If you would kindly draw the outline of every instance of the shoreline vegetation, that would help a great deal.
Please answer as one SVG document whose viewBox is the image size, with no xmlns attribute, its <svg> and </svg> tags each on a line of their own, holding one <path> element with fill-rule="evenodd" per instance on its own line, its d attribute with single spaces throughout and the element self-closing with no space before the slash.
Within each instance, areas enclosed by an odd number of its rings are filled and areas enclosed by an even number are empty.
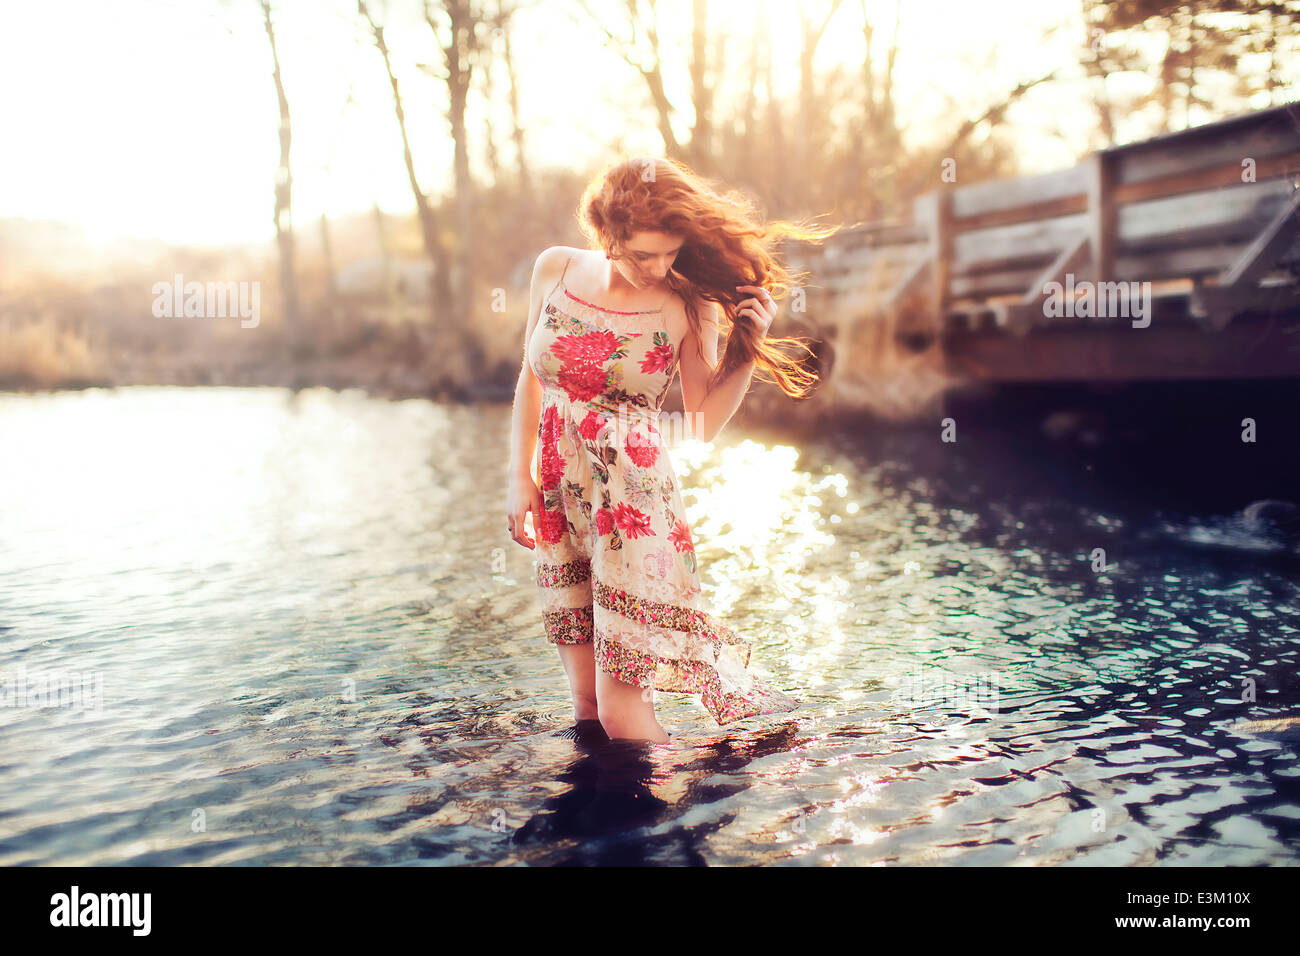
<svg viewBox="0 0 1300 956">
<path fill-rule="evenodd" d="M 378 396 L 393 398 L 421 397 L 452 402 L 509 401 L 513 398 L 515 368 L 500 368 L 476 381 L 464 381 L 449 367 L 440 369 L 431 335 L 414 327 L 394 328 L 369 322 L 356 328 L 345 340 L 292 342 L 278 334 L 275 350 L 265 351 L 235 345 L 213 352 L 179 351 L 132 352 L 123 348 L 102 354 L 77 331 L 33 324 L 0 330 L 0 391 L 24 393 L 137 386 L 208 386 L 361 389 Z"/>
<path fill-rule="evenodd" d="M 359 389 L 376 398 L 399 400 L 418 398 L 451 404 L 512 403 L 523 347 L 499 358 L 486 374 L 467 376 L 458 353 L 440 352 L 430 330 L 414 326 L 396 327 L 379 322 L 362 323 L 333 338 L 295 341 L 277 331 L 267 330 L 256 345 L 240 345 L 238 320 L 220 320 L 234 323 L 234 330 L 213 336 L 223 341 L 221 348 L 135 351 L 120 348 L 101 352 L 78 331 L 33 323 L 16 328 L 0 328 L 0 393 L 23 394 L 139 386 L 328 388 L 337 391 Z M 783 429 L 807 427 L 812 403 L 792 401 L 769 384 L 755 381 L 732 422 Z M 664 402 L 664 413 L 681 412 L 680 394 L 675 385 Z"/>
<path fill-rule="evenodd" d="M 0 391 L 24 392 L 146 385 L 325 387 L 336 389 L 360 388 L 377 395 L 396 398 L 424 397 L 445 401 L 511 401 L 518 368 L 501 362 L 474 378 L 458 373 L 451 356 L 439 354 L 434 334 L 413 326 L 391 326 L 381 322 L 363 322 L 326 338 L 295 337 L 269 330 L 250 343 L 240 343 L 237 320 L 226 320 L 236 324 L 235 330 L 202 332 L 176 349 L 158 345 L 144 350 L 98 341 L 75 328 L 35 322 L 0 327 Z M 152 321 L 184 322 L 184 319 L 156 319 Z"/>
<path fill-rule="evenodd" d="M 488 235 L 487 251 L 475 259 L 475 291 L 462 311 L 433 308 L 430 264 L 421 255 L 413 217 L 372 212 L 331 221 L 326 246 L 324 232 L 300 238 L 293 317 L 285 312 L 274 242 L 195 248 L 151 240 L 121 241 L 98 247 L 80 230 L 60 223 L 0 218 L 0 390 L 18 392 L 141 385 L 363 388 L 390 397 L 425 397 L 450 401 L 511 400 L 520 367 L 530 271 L 537 251 L 525 236 Z M 170 289 L 193 283 L 208 291 L 191 310 Z M 564 231 L 543 214 L 536 232 Z M 213 310 L 212 288 L 229 289 Z"/>
<path fill-rule="evenodd" d="M 390 399 L 424 398 L 450 403 L 512 403 L 522 360 L 531 271 L 542 245 L 523 234 L 492 235 L 473 265 L 475 290 L 461 319 L 451 307 L 434 309 L 430 267 L 421 257 L 413 217 L 369 214 L 331 223 L 331 256 L 307 236 L 301 244 L 297 280 L 300 298 L 292 321 L 284 314 L 274 245 L 192 248 L 145 240 L 105 248 L 93 246 L 79 230 L 57 223 L 0 218 L 0 256 L 7 266 L 0 276 L 0 392 L 29 392 L 136 386 L 209 386 L 356 389 Z M 754 380 L 746 404 L 756 421 L 806 421 L 812 406 L 798 407 L 770 384 Z M 556 243 L 580 245 L 561 225 L 566 210 L 558 207 L 539 216 L 544 224 L 526 232 L 560 236 Z M 179 291 L 193 282 L 208 291 L 188 316 Z M 213 310 L 210 289 L 229 286 L 224 307 Z M 680 394 L 674 387 L 664 403 L 667 412 L 680 410 Z"/>
</svg>

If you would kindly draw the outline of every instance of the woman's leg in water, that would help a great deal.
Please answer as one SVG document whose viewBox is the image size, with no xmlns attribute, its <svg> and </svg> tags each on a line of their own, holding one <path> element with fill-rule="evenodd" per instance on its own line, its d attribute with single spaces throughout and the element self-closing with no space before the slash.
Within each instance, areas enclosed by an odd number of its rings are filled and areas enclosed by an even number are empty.
<svg viewBox="0 0 1300 956">
<path fill-rule="evenodd" d="M 597 669 L 595 675 L 595 687 L 600 722 L 611 739 L 629 739 L 665 743 L 670 739 L 655 716 L 652 691 L 624 683 Z"/>
<path fill-rule="evenodd" d="M 592 642 L 577 644 L 557 644 L 562 661 L 569 679 L 576 720 L 599 720 L 596 684 L 596 672 Z"/>
</svg>

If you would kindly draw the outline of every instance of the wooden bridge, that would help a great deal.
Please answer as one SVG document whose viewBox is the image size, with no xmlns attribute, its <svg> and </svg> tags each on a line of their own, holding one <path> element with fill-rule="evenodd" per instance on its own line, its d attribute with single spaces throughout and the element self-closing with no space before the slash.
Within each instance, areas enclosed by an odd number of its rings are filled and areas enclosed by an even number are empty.
<svg viewBox="0 0 1300 956">
<path fill-rule="evenodd" d="M 825 342 L 822 364 L 830 387 L 888 338 L 901 355 L 938 357 L 928 365 L 947 382 L 1115 381 L 1300 376 L 1300 104 L 1293 103 L 1094 153 L 1072 169 L 974 185 L 946 184 L 916 200 L 911 221 L 864 225 L 834 236 L 823 247 L 790 253 L 794 267 L 808 270 L 806 331 Z"/>
</svg>

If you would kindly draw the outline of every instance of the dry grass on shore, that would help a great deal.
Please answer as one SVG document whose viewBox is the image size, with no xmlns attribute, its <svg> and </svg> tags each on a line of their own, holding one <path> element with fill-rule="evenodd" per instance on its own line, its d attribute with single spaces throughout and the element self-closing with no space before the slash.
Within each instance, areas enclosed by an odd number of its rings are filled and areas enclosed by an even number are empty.
<svg viewBox="0 0 1300 956">
<path fill-rule="evenodd" d="M 0 327 L 0 385 L 12 388 L 47 388 L 76 387 L 101 381 L 106 377 L 102 359 L 94 354 L 87 339 L 74 330 L 57 328 L 50 324 L 29 322 L 10 327 Z"/>
</svg>

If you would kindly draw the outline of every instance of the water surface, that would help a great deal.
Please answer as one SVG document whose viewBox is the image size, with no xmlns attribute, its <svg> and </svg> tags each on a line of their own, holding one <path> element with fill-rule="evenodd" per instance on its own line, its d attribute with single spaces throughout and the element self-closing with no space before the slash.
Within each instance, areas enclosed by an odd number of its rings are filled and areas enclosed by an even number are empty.
<svg viewBox="0 0 1300 956">
<path fill-rule="evenodd" d="M 656 695 L 670 744 L 586 748 L 552 735 L 573 717 L 560 657 L 543 639 L 531 552 L 510 541 L 503 516 L 511 409 L 385 400 L 327 390 L 134 388 L 0 397 L 0 674 L 11 692 L 22 674 L 33 689 L 54 676 L 89 675 L 87 692 L 55 708 L 35 698 L 0 710 L 0 864 L 521 864 L 1294 864 L 1300 847 L 1300 771 L 1289 726 L 1242 722 L 1300 715 L 1296 564 L 1277 554 L 1197 547 L 1195 528 L 1220 516 L 1160 506 L 1131 481 L 1071 483 L 1069 468 L 988 433 L 944 446 L 930 430 L 850 432 L 801 441 L 730 431 L 715 444 L 674 446 L 706 589 L 717 612 L 754 642 L 756 670 L 801 701 L 800 711 L 717 727 L 693 696 Z"/>
</svg>

